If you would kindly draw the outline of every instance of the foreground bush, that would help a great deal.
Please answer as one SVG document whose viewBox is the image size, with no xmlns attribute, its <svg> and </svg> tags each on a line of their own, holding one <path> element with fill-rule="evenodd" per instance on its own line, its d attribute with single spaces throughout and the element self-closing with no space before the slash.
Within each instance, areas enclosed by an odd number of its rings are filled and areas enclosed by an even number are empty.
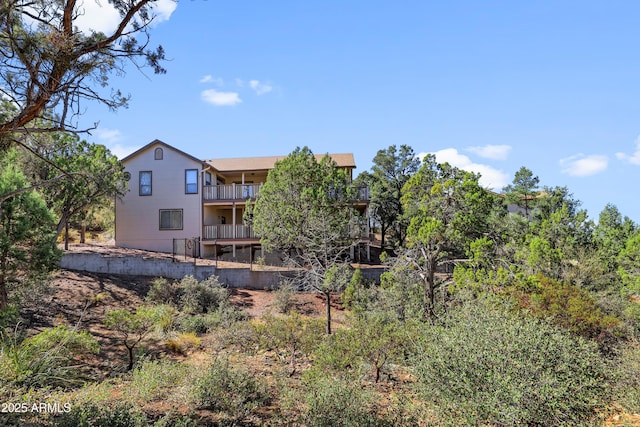
<svg viewBox="0 0 640 427">
<path fill-rule="evenodd" d="M 198 380 L 195 385 L 195 396 L 196 404 L 200 407 L 223 413 L 227 418 L 240 421 L 248 416 L 253 411 L 268 401 L 268 396 L 265 385 L 248 372 L 232 368 L 227 360 L 215 360 L 209 368 L 205 375 Z"/>
<path fill-rule="evenodd" d="M 0 369 L 2 381 L 16 385 L 31 386 L 66 386 L 78 383 L 80 376 L 78 357 L 90 352 L 99 353 L 99 346 L 97 340 L 86 331 L 78 332 L 63 326 L 59 326 L 45 331 L 19 342 L 15 336 L 5 335 L 0 343 Z"/>
<path fill-rule="evenodd" d="M 396 426 L 404 424 L 400 420 L 378 414 L 380 410 L 375 394 L 365 391 L 357 384 L 328 378 L 307 383 L 302 397 L 303 409 L 300 418 L 300 424 L 310 427 L 356 427 L 379 426 Z"/>
<path fill-rule="evenodd" d="M 615 385 L 616 391 L 616 403 L 620 404 L 628 413 L 640 413 L 640 342 L 636 342 L 630 344 L 623 349 L 619 358 L 618 363 L 619 368 L 618 380 Z"/>
<path fill-rule="evenodd" d="M 560 331 L 539 320 L 519 317 L 502 308 L 490 306 L 491 302 L 475 301 L 456 309 L 442 325 L 427 329 L 417 347 L 415 370 L 425 399 L 431 400 L 442 419 L 440 423 L 475 425 L 586 425 L 593 422 L 610 401 L 605 367 L 594 344 Z"/>
<path fill-rule="evenodd" d="M 145 416 L 130 404 L 120 403 L 113 407 L 91 404 L 80 406 L 74 406 L 71 411 L 60 416 L 54 421 L 54 426 L 61 427 L 142 427 L 148 425 Z"/>
<path fill-rule="evenodd" d="M 189 274 L 183 278 L 180 282 L 171 282 L 164 278 L 159 278 L 155 279 L 146 297 L 147 302 L 158 304 L 168 304 L 178 308 L 185 313 L 192 314 L 206 313 L 216 309 L 222 304 L 228 301 L 229 293 L 227 289 L 223 287 L 216 276 L 212 276 L 205 280 L 199 281 Z"/>
<path fill-rule="evenodd" d="M 132 373 L 132 378 L 130 386 L 132 396 L 147 402 L 155 400 L 172 401 L 184 401 L 196 368 L 186 364 L 167 360 L 163 360 L 153 361 L 147 360 L 138 364 Z"/>
</svg>

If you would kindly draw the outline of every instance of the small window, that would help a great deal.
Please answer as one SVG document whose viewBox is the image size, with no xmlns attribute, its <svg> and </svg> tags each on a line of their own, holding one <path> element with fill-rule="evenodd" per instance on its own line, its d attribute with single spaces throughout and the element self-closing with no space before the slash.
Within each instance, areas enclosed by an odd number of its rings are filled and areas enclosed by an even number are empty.
<svg viewBox="0 0 640 427">
<path fill-rule="evenodd" d="M 141 171 L 139 174 L 139 196 L 148 196 L 152 195 L 152 171 Z"/>
<path fill-rule="evenodd" d="M 205 185 L 210 186 L 212 182 L 212 177 L 211 173 L 207 172 L 205 172 Z"/>
<path fill-rule="evenodd" d="M 159 147 L 155 149 L 154 154 L 154 159 L 157 160 L 163 160 L 163 149 Z"/>
<path fill-rule="evenodd" d="M 185 172 L 185 194 L 198 194 L 198 169 L 186 169 Z"/>
<path fill-rule="evenodd" d="M 183 230 L 183 209 L 160 209 L 160 217 L 159 230 Z"/>
</svg>

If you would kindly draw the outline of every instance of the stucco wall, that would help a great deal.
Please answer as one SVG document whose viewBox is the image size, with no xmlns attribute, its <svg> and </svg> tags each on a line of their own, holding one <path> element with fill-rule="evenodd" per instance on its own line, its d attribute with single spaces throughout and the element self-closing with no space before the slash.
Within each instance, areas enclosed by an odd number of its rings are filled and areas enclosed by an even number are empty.
<svg viewBox="0 0 640 427">
<path fill-rule="evenodd" d="M 171 253 L 173 238 L 193 238 L 201 235 L 202 226 L 201 195 L 201 175 L 198 171 L 198 194 L 185 194 L 185 169 L 201 169 L 201 164 L 163 144 L 157 142 L 125 162 L 125 171 L 130 173 L 131 177 L 128 183 L 128 193 L 120 200 L 116 201 L 116 246 Z M 159 230 L 160 209 L 183 209 L 183 230 Z M 144 196 L 139 195 L 139 175 L 140 171 L 152 171 L 152 195 Z M 155 160 L 154 151 L 158 147 L 163 149 L 163 160 Z"/>
</svg>

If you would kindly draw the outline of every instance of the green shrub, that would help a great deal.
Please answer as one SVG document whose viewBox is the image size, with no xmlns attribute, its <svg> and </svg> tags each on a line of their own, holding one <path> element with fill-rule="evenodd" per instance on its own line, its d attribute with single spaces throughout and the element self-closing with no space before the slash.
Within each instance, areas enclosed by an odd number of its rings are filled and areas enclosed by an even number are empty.
<svg viewBox="0 0 640 427">
<path fill-rule="evenodd" d="M 411 326 L 375 313 L 353 319 L 349 329 L 340 329 L 321 343 L 314 354 L 314 366 L 311 373 L 318 370 L 325 375 L 339 376 L 352 379 L 359 376 L 364 368 L 368 369 L 374 382 L 378 382 L 390 362 L 401 359 L 409 342 Z"/>
<path fill-rule="evenodd" d="M 16 385 L 35 386 L 67 386 L 80 382 L 80 376 L 77 357 L 89 352 L 98 354 L 99 348 L 97 340 L 85 331 L 79 332 L 69 329 L 65 326 L 60 326 L 44 331 L 18 343 L 15 336 L 5 335 L 1 344 L 0 361 L 0 370 L 3 380 Z"/>
<path fill-rule="evenodd" d="M 175 282 L 170 282 L 165 278 L 161 277 L 153 280 L 152 285 L 147 294 L 146 299 L 147 302 L 155 304 L 162 304 L 177 305 L 177 304 L 181 291 L 179 283 Z"/>
<path fill-rule="evenodd" d="M 203 281 L 199 282 L 192 276 L 185 276 L 180 283 L 181 293 L 179 299 L 179 304 L 181 311 L 190 314 L 206 313 L 215 310 L 223 303 L 228 301 L 229 295 L 228 290 L 222 287 L 216 276 L 212 276 Z"/>
<path fill-rule="evenodd" d="M 620 322 L 616 317 L 603 313 L 596 300 L 588 291 L 569 284 L 563 284 L 558 281 L 541 276 L 537 276 L 535 289 L 528 291 L 515 290 L 511 292 L 516 298 L 520 306 L 535 317 L 547 320 L 561 327 L 586 338 L 602 340 L 612 335 Z"/>
<path fill-rule="evenodd" d="M 159 321 L 165 318 L 167 314 L 166 306 L 148 307 L 141 306 L 137 308 L 135 314 L 125 309 L 112 310 L 106 313 L 104 322 L 108 329 L 115 330 L 127 350 L 128 356 L 128 365 L 127 370 L 131 370 L 134 365 L 135 349 L 144 338 L 155 329 Z"/>
<path fill-rule="evenodd" d="M 253 411 L 268 401 L 268 395 L 264 384 L 247 371 L 238 370 L 230 366 L 228 360 L 215 360 L 204 375 L 195 384 L 195 399 L 198 406 L 218 412 L 222 412 L 229 418 L 240 421 L 246 417 Z"/>
<path fill-rule="evenodd" d="M 416 350 L 415 371 L 425 399 L 431 399 L 441 418 L 440 423 L 475 425 L 479 424 L 502 425 L 584 425 L 597 420 L 598 416 L 610 401 L 608 378 L 604 364 L 599 355 L 596 345 L 561 331 L 539 320 L 520 317 L 499 306 L 493 301 L 476 300 L 453 310 L 444 324 L 426 329 Z"/>
<path fill-rule="evenodd" d="M 147 422 L 145 416 L 139 411 L 133 408 L 133 405 L 129 403 L 119 403 L 113 407 L 101 406 L 94 404 L 90 404 L 72 407 L 71 411 L 63 414 L 55 419 L 53 424 L 58 427 L 140 427 L 147 426 Z"/>
<path fill-rule="evenodd" d="M 615 384 L 616 394 L 616 402 L 620 404 L 628 413 L 640 413 L 640 342 L 636 342 L 624 347 L 618 360 L 618 380 Z"/>
<path fill-rule="evenodd" d="M 253 326 L 259 339 L 259 346 L 264 349 L 277 350 L 282 359 L 288 362 L 291 376 L 297 370 L 297 362 L 300 357 L 310 355 L 319 343 L 321 342 L 324 335 L 324 322 L 319 319 L 314 319 L 306 318 L 296 313 L 280 317 L 268 315 L 263 317 L 263 323 L 254 323 Z"/>
<path fill-rule="evenodd" d="M 325 378 L 306 384 L 302 398 L 303 408 L 300 423 L 309 427 L 356 427 L 398 425 L 389 421 L 378 415 L 379 409 L 374 395 L 363 390 L 359 385 L 329 378 Z"/>
<path fill-rule="evenodd" d="M 134 396 L 145 401 L 160 400 L 168 400 L 173 395 L 177 393 L 177 389 L 185 385 L 190 383 L 192 377 L 195 369 L 186 364 L 167 360 L 160 361 L 145 361 L 139 364 L 132 372 L 132 380 L 129 388 Z"/>
<path fill-rule="evenodd" d="M 293 296 L 295 295 L 296 291 L 295 285 L 289 280 L 283 280 L 279 285 L 277 289 L 274 293 L 274 305 L 278 313 L 284 314 L 289 312 L 293 306 Z"/>
<path fill-rule="evenodd" d="M 153 427 L 197 427 L 201 425 L 198 421 L 190 416 L 186 415 L 177 414 L 170 411 L 161 418 L 156 421 L 153 425 Z"/>
</svg>

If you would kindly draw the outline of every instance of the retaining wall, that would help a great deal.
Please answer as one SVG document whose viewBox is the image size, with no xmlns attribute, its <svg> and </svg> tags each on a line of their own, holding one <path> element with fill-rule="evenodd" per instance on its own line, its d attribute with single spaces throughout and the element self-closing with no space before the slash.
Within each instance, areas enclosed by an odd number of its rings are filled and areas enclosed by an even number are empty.
<svg viewBox="0 0 640 427">
<path fill-rule="evenodd" d="M 212 275 L 217 275 L 221 282 L 232 288 L 239 288 L 261 290 L 275 288 L 287 272 L 252 270 L 248 268 L 218 268 L 208 265 L 196 265 L 192 262 L 183 262 L 149 257 L 114 255 L 108 255 L 96 253 L 66 253 L 62 256 L 60 268 L 95 273 L 134 275 L 158 277 L 163 277 L 171 279 L 181 279 L 187 275 L 192 275 L 199 280 L 203 280 Z M 381 268 L 369 268 L 361 270 L 365 279 L 379 282 L 380 274 L 385 270 Z"/>
</svg>

